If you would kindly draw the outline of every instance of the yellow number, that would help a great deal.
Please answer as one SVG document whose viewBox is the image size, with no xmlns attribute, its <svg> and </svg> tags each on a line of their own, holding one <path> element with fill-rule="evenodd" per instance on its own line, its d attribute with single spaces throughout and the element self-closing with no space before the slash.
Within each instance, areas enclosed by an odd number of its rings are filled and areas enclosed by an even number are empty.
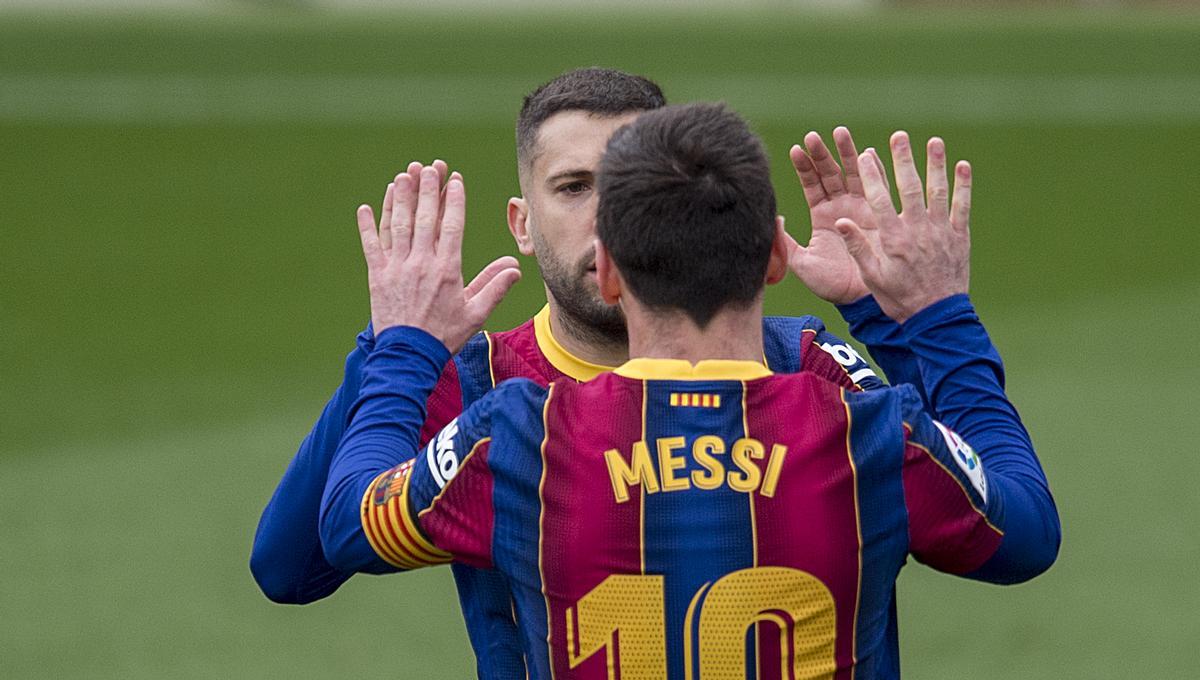
<svg viewBox="0 0 1200 680">
<path fill-rule="evenodd" d="M 666 676 L 666 652 L 663 632 L 664 610 L 664 585 L 662 576 L 624 575 L 611 575 L 566 611 L 567 639 L 569 666 L 573 669 L 602 648 L 605 650 L 609 680 L 615 680 L 618 676 L 623 680 L 660 680 Z M 578 640 L 575 640 L 575 619 L 578 619 Z M 619 641 L 619 659 L 613 653 Z"/>
<path fill-rule="evenodd" d="M 778 628 L 781 664 L 779 677 L 802 679 L 832 678 L 835 670 L 836 607 L 831 593 L 819 579 L 803 571 L 784 567 L 759 567 L 736 571 L 701 587 L 692 599 L 684 623 L 684 654 L 687 679 L 709 680 L 745 679 L 746 633 L 759 623 L 770 622 Z M 571 669 L 604 648 L 609 679 L 636 680 L 666 677 L 667 655 L 665 644 L 664 583 L 661 575 L 611 575 L 567 611 L 567 641 Z M 699 667 L 694 669 L 692 649 L 699 648 Z M 619 639 L 620 659 L 613 656 Z M 698 632 L 694 623 L 699 615 Z"/>
<path fill-rule="evenodd" d="M 820 580 L 803 571 L 782 567 L 759 567 L 730 573 L 709 586 L 702 587 L 693 599 L 685 624 L 685 631 L 692 631 L 695 606 L 701 600 L 698 638 L 699 658 L 699 678 L 706 680 L 745 679 L 745 641 L 748 630 L 759 622 L 772 622 L 778 627 L 781 665 L 779 678 L 831 678 L 835 669 L 836 608 L 832 595 Z M 689 665 L 687 678 L 697 677 L 690 667 L 692 642 L 689 635 L 685 637 L 685 657 Z"/>
</svg>

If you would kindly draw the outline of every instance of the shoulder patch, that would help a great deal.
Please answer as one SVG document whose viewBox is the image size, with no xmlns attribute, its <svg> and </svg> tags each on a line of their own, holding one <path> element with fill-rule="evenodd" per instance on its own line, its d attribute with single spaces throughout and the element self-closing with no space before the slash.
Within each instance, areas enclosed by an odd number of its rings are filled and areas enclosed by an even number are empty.
<svg viewBox="0 0 1200 680">
<path fill-rule="evenodd" d="M 858 383 L 867 378 L 878 378 L 866 361 L 853 347 L 845 343 L 834 343 L 826 341 L 818 345 L 821 349 L 833 357 L 849 374 L 851 381 Z"/>
<path fill-rule="evenodd" d="M 933 419 L 933 423 L 941 433 L 955 462 L 963 472 L 986 504 L 987 500 L 987 485 L 983 470 L 982 462 L 971 446 L 957 434 L 938 421 Z"/>
</svg>

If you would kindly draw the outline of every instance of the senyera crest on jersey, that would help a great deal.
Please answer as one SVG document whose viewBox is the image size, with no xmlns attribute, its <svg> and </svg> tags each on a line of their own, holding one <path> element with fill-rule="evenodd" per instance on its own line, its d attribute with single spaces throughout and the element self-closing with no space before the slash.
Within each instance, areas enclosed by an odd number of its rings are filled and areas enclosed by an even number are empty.
<svg viewBox="0 0 1200 680">
<path fill-rule="evenodd" d="M 459 458 L 454 449 L 454 439 L 458 433 L 458 419 L 454 418 L 428 444 L 426 452 L 426 460 L 432 476 L 439 489 L 444 488 L 445 484 L 456 475 L 459 467 Z"/>
<path fill-rule="evenodd" d="M 987 485 L 983 470 L 982 462 L 971 446 L 956 433 L 941 423 L 935 420 L 934 425 L 938 428 L 946 442 L 952 456 L 957 464 L 977 491 L 985 503 L 987 502 Z"/>
</svg>

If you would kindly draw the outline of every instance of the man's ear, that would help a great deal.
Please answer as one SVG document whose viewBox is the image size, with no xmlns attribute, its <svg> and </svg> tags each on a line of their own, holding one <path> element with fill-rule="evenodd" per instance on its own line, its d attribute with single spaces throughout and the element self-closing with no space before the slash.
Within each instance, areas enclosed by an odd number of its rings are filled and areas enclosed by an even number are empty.
<svg viewBox="0 0 1200 680">
<path fill-rule="evenodd" d="M 608 305 L 614 305 L 619 303 L 622 291 L 622 282 L 609 254 L 598 238 L 594 243 L 596 268 L 599 290 L 602 298 Z"/>
<path fill-rule="evenodd" d="M 533 244 L 528 225 L 528 208 L 526 200 L 522 197 L 511 197 L 507 205 L 507 219 L 508 227 L 518 247 L 520 253 L 527 256 L 532 256 L 534 252 Z"/>
<path fill-rule="evenodd" d="M 766 278 L 766 284 L 770 285 L 778 283 L 786 277 L 788 270 L 790 244 L 791 240 L 785 232 L 785 221 L 783 215 L 778 215 L 776 219 L 775 234 L 768 263 Z"/>
</svg>

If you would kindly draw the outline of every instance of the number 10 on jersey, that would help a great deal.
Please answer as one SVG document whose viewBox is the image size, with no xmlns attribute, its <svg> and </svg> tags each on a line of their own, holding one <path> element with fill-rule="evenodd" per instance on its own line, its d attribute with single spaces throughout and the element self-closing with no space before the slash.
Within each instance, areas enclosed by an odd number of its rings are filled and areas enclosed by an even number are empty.
<svg viewBox="0 0 1200 680">
<path fill-rule="evenodd" d="M 831 678 L 835 669 L 836 608 L 831 593 L 821 581 L 805 571 L 783 567 L 759 567 L 732 572 L 700 588 L 691 599 L 683 625 L 686 680 L 746 680 L 746 634 L 759 623 L 772 623 L 777 633 L 780 663 L 777 676 L 771 669 L 761 669 L 763 678 L 802 679 Z M 610 575 L 565 612 L 569 666 L 573 669 L 603 649 L 610 680 L 660 680 L 667 677 L 667 663 L 664 577 L 660 575 Z"/>
</svg>

